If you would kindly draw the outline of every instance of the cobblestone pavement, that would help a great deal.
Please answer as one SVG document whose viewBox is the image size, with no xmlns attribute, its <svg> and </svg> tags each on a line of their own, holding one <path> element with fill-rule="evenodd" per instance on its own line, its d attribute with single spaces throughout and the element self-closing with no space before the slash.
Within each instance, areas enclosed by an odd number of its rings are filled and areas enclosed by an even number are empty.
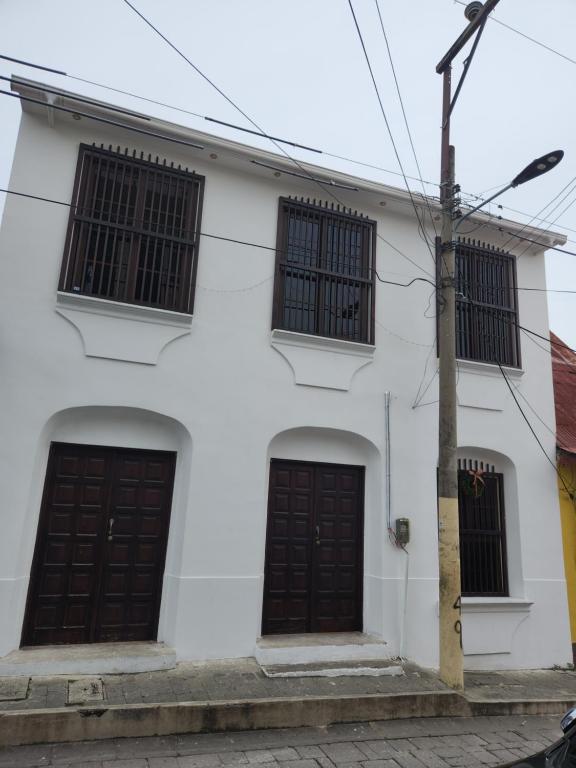
<svg viewBox="0 0 576 768">
<path fill-rule="evenodd" d="M 523 717 L 504 717 L 415 719 L 329 726 L 322 728 L 305 728 L 232 733 L 176 736 L 6 748 L 0 751 L 0 768 L 35 768 L 42 765 L 57 768 L 235 768 L 240 765 L 249 768 L 444 768 L 494 766 L 532 754 L 553 742 L 560 734 L 558 717 Z"/>
<path fill-rule="evenodd" d="M 433 671 L 422 669 L 410 664 L 404 664 L 404 675 L 388 676 L 268 678 L 254 659 L 200 664 L 184 663 L 171 670 L 134 674 L 104 675 L 98 677 L 100 696 L 87 698 L 86 703 L 98 704 L 98 697 L 103 704 L 133 704 L 196 701 L 222 701 L 246 699 L 337 696 L 342 695 L 420 693 L 447 690 Z M 544 670 L 525 672 L 479 672 L 466 674 L 466 696 L 472 700 L 503 699 L 576 699 L 576 672 L 563 670 Z M 75 701 L 69 696 L 70 682 L 80 676 L 64 676 L 24 678 L 0 678 L 0 710 L 22 710 L 64 707 L 72 703 L 82 704 L 81 698 Z"/>
</svg>

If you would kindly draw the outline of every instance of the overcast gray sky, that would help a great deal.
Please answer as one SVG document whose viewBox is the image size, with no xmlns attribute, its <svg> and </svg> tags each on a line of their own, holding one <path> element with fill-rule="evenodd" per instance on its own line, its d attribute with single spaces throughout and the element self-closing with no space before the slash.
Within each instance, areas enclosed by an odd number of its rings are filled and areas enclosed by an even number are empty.
<svg viewBox="0 0 576 768">
<path fill-rule="evenodd" d="M 397 172 L 398 164 L 375 95 L 347 0 L 133 0 L 133 4 L 268 133 Z M 503 215 L 525 223 L 537 214 L 548 221 L 539 225 L 568 235 L 567 249 L 576 251 L 576 180 L 576 103 L 574 84 L 576 72 L 576 1 L 566 0 L 501 0 L 485 31 L 453 117 L 452 139 L 456 147 L 457 179 L 465 193 L 481 194 L 507 182 L 532 159 L 553 149 L 565 149 L 564 163 L 546 176 L 503 195 Z M 0 0 L 0 52 L 227 121 L 247 126 L 245 119 L 147 27 L 122 0 Z M 423 179 L 438 182 L 442 78 L 435 73 L 436 64 L 466 25 L 462 6 L 453 0 L 378 0 Z M 418 175 L 408 140 L 375 0 L 353 0 L 403 166 L 408 175 Z M 216 126 L 206 121 L 73 80 L 2 61 L 1 74 L 15 73 L 272 150 L 269 142 Z M 0 186 L 7 186 L 20 112 L 18 100 L 0 97 L 1 140 L 0 145 Z M 576 347 L 576 295 L 549 293 L 550 325 L 566 342 Z M 548 288 L 576 290 L 576 257 L 550 251 L 547 264 Z M 403 187 L 402 177 L 345 161 L 291 150 L 295 157 Z M 458 79 L 464 62 L 461 54 L 454 67 L 454 80 Z M 542 46 L 502 25 L 511 26 Z M 428 185 L 427 192 L 437 195 L 437 188 Z"/>
</svg>

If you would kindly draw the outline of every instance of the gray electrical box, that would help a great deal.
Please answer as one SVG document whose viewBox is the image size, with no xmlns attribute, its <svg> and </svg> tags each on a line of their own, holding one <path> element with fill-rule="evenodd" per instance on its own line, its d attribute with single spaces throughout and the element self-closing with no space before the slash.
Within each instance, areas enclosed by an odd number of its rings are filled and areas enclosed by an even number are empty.
<svg viewBox="0 0 576 768">
<path fill-rule="evenodd" d="M 397 518 L 395 522 L 395 536 L 397 544 L 403 546 L 409 543 L 410 539 L 410 522 L 408 518 Z"/>
</svg>

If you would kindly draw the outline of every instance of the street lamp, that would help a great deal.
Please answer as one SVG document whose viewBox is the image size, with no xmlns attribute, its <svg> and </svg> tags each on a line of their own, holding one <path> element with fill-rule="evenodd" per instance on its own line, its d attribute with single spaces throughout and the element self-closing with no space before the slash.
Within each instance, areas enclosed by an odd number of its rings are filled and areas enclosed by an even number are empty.
<svg viewBox="0 0 576 768">
<path fill-rule="evenodd" d="M 459 218 L 458 223 L 455 228 L 456 233 L 464 220 L 505 192 L 522 184 L 546 173 L 556 166 L 562 159 L 564 155 L 564 150 L 556 150 L 534 160 L 529 164 L 508 184 L 491 196 L 470 210 L 463 216 Z"/>
<path fill-rule="evenodd" d="M 439 603 L 439 677 L 452 688 L 460 689 L 464 686 L 462 636 L 457 457 L 456 343 L 455 274 L 455 237 L 458 226 L 474 212 L 504 192 L 548 171 L 562 159 L 563 151 L 552 152 L 532 162 L 514 178 L 511 183 L 461 217 L 457 209 L 455 181 L 455 148 L 450 142 L 450 118 L 489 16 L 500 0 L 468 3 L 465 14 L 469 23 L 438 64 L 435 71 L 443 76 L 443 91 L 440 198 L 442 209 L 442 223 L 441 236 L 437 240 L 438 277 L 437 282 L 438 308 L 439 383 L 438 504 Z M 453 97 L 451 93 L 452 61 L 474 34 L 475 38 Z"/>
</svg>

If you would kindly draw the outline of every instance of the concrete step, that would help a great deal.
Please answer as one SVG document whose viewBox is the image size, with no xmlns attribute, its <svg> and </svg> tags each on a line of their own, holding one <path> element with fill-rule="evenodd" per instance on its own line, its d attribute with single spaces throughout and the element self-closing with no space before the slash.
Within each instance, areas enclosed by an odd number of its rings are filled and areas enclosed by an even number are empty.
<svg viewBox="0 0 576 768">
<path fill-rule="evenodd" d="M 394 661 L 373 659 L 355 662 L 324 662 L 305 664 L 271 665 L 263 666 L 262 670 L 268 678 L 332 677 L 360 677 L 401 676 L 405 674 L 402 665 Z"/>
<path fill-rule="evenodd" d="M 495 701 L 469 702 L 463 695 L 448 691 L 389 695 L 359 695 L 299 698 L 119 705 L 112 706 L 74 707 L 38 710 L 6 711 L 0 714 L 0 747 L 135 737 L 162 736 L 173 734 L 186 734 L 330 725 L 335 723 L 366 722 L 420 717 L 461 717 L 527 715 L 563 715 L 573 700 L 547 699 L 523 701 Z"/>
<path fill-rule="evenodd" d="M 12 652 L 0 659 L 0 677 L 31 677 L 38 676 L 120 674 L 156 671 L 175 668 L 176 664 L 176 656 L 175 651 L 162 643 L 150 642 L 137 642 L 101 643 L 60 646 L 47 646 L 24 648 Z"/>
<path fill-rule="evenodd" d="M 254 655 L 260 666 L 292 665 L 313 664 L 331 662 L 344 662 L 348 664 L 364 660 L 377 661 L 391 661 L 391 655 L 387 645 L 381 638 L 358 632 L 350 633 L 318 633 L 268 636 L 260 638 L 257 643 Z"/>
</svg>

